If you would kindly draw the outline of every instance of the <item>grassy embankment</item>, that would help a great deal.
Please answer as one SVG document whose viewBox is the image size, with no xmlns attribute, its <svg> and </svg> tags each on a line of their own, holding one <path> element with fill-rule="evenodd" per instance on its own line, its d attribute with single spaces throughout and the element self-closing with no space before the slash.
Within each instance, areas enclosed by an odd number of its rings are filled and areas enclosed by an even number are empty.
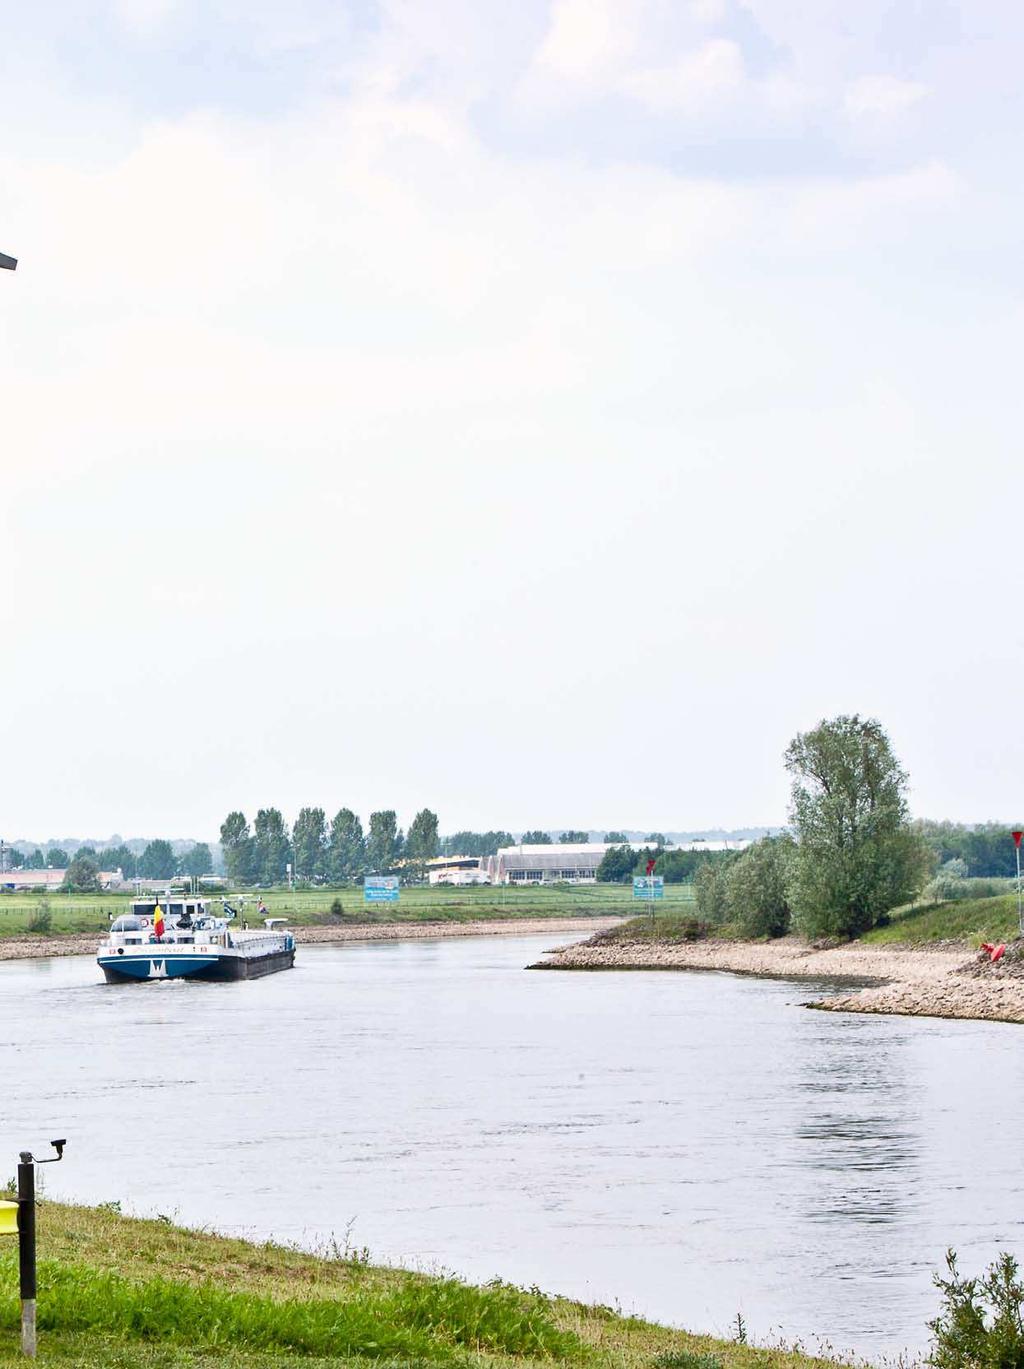
<svg viewBox="0 0 1024 1369">
<path fill-rule="evenodd" d="M 976 947 L 982 942 L 1011 941 L 1019 935 L 1016 893 L 989 898 L 960 900 L 909 906 L 894 912 L 888 925 L 874 929 L 860 939 L 866 944 L 924 944 L 949 941 Z M 652 924 L 650 917 L 637 917 L 599 935 L 605 943 L 653 941 L 660 945 L 684 943 L 695 939 L 693 912 L 667 911 Z M 724 926 L 712 929 L 711 935 L 719 939 L 737 940 L 735 928 Z"/>
<path fill-rule="evenodd" d="M 602 1369 L 811 1369 L 826 1362 L 781 1349 L 761 1349 L 663 1328 L 612 1312 L 499 1284 L 474 1287 L 444 1276 L 426 1276 L 372 1265 L 352 1252 L 333 1250 L 320 1258 L 271 1244 L 258 1245 L 178 1228 L 164 1221 L 126 1218 L 109 1208 L 83 1208 L 43 1202 L 39 1211 L 40 1275 L 39 1308 L 40 1362 L 100 1369 L 292 1369 L 347 1365 L 363 1368 L 449 1365 L 467 1369 L 524 1369 L 533 1364 L 587 1366 Z M 16 1247 L 9 1239 L 0 1246 L 0 1363 L 19 1363 Z"/>
<path fill-rule="evenodd" d="M 294 925 L 332 924 L 345 926 L 442 921 L 459 922 L 529 918 L 577 918 L 635 914 L 636 907 L 630 886 L 605 884 L 588 886 L 427 888 L 423 887 L 402 888 L 399 904 L 364 905 L 361 887 L 303 890 L 273 889 L 263 895 L 270 915 L 287 916 Z M 74 895 L 55 893 L 45 896 L 35 893 L 0 893 L 0 936 L 22 935 L 31 929 L 42 906 L 49 911 L 50 935 L 105 931 L 111 916 L 126 910 L 132 894 Z M 687 885 L 667 885 L 659 916 L 692 907 L 692 887 Z M 258 894 L 227 895 L 235 908 L 243 907 L 250 920 L 255 922 Z M 336 900 L 342 906 L 340 915 L 329 910 Z M 209 901 L 217 908 L 219 896 Z"/>
<path fill-rule="evenodd" d="M 889 925 L 873 929 L 862 938 L 866 943 L 925 943 L 941 941 L 957 941 L 977 947 L 983 941 L 995 942 L 1012 940 L 1019 935 L 1016 893 L 987 898 L 960 900 L 914 906 L 893 912 Z"/>
</svg>

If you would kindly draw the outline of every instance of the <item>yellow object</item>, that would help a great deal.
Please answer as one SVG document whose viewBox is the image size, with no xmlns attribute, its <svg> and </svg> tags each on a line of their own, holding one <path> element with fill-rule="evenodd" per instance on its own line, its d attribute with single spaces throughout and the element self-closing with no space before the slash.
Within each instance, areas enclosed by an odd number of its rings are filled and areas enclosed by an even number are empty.
<svg viewBox="0 0 1024 1369">
<path fill-rule="evenodd" d="M 0 1201 L 0 1235 L 18 1235 L 18 1203 L 8 1201 Z"/>
</svg>

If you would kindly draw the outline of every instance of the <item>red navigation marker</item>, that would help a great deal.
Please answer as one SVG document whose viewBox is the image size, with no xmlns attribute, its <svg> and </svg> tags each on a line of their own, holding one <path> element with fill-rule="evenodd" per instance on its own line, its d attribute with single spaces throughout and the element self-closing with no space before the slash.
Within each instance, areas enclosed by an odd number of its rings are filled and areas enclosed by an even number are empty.
<svg viewBox="0 0 1024 1369">
<path fill-rule="evenodd" d="M 1019 849 L 1021 845 L 1022 838 L 1024 838 L 1024 831 L 1018 829 L 1011 832 L 1014 841 L 1015 847 Z"/>
</svg>

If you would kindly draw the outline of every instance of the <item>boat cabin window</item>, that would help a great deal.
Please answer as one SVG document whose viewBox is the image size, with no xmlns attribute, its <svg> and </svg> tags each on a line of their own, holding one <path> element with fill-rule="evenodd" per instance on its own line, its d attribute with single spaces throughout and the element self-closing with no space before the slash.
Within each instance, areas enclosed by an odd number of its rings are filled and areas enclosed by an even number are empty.
<svg viewBox="0 0 1024 1369">
<path fill-rule="evenodd" d="M 132 931 L 142 931 L 142 926 L 141 921 L 136 917 L 124 915 L 117 918 L 112 925 L 111 931 L 115 933 L 123 933 Z"/>
</svg>

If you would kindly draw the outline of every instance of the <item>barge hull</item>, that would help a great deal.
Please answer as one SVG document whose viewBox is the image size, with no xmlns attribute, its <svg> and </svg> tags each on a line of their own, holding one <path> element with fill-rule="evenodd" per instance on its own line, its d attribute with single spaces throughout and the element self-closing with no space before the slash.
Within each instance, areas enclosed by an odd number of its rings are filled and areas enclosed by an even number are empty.
<svg viewBox="0 0 1024 1369">
<path fill-rule="evenodd" d="M 99 962 L 107 983 L 126 983 L 155 982 L 172 978 L 187 978 L 222 981 L 257 978 L 293 967 L 295 952 L 294 947 L 261 956 L 231 956 L 180 958 L 154 956 Z"/>
</svg>

